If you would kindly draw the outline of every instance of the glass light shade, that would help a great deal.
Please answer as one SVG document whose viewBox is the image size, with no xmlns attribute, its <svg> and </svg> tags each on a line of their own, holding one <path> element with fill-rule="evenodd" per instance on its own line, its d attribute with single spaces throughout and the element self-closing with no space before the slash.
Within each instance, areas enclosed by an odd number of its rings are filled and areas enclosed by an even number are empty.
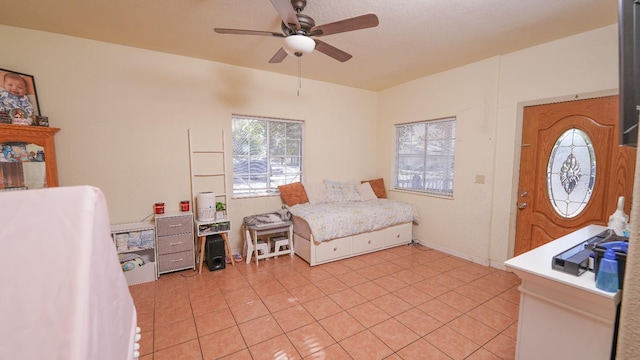
<svg viewBox="0 0 640 360">
<path fill-rule="evenodd" d="M 314 50 L 315 46 L 315 41 L 308 36 L 300 35 L 291 35 L 284 38 L 284 44 L 283 48 L 289 55 L 294 56 L 301 56 L 310 53 Z"/>
</svg>

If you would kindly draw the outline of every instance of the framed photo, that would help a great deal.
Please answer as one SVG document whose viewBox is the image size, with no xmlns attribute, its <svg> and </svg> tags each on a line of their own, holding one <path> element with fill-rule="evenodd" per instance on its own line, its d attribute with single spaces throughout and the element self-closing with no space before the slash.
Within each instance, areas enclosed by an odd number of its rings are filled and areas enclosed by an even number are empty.
<svg viewBox="0 0 640 360">
<path fill-rule="evenodd" d="M 31 125 L 36 117 L 40 116 L 39 104 L 36 89 L 34 76 L 0 68 L 0 123 L 6 123 L 24 125 Z"/>
</svg>

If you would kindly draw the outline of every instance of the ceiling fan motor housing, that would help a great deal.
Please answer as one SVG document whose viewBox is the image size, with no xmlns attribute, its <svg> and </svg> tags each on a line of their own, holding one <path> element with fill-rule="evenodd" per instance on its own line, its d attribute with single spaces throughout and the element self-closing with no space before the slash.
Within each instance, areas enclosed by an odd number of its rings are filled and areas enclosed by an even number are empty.
<svg viewBox="0 0 640 360">
<path fill-rule="evenodd" d="M 298 30 L 289 28 L 289 26 L 282 21 L 281 26 L 283 32 L 286 36 L 298 34 L 300 35 L 304 35 L 308 36 L 310 34 L 310 30 L 316 25 L 314 19 L 309 16 L 303 14 L 297 13 L 297 17 L 300 24 L 300 29 Z"/>
</svg>

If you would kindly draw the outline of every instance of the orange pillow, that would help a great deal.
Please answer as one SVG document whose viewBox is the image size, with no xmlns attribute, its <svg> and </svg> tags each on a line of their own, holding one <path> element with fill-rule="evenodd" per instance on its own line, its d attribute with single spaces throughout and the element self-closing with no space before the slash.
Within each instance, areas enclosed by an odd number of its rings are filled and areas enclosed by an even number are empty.
<svg viewBox="0 0 640 360">
<path fill-rule="evenodd" d="M 305 190 L 301 182 L 294 183 L 278 186 L 282 200 L 286 205 L 291 206 L 308 202 L 308 198 L 306 194 Z"/>
<path fill-rule="evenodd" d="M 386 198 L 386 189 L 384 183 L 384 179 L 382 178 L 377 178 L 379 179 L 366 180 L 360 182 L 363 183 L 368 182 L 371 186 L 374 192 L 378 198 Z"/>
</svg>

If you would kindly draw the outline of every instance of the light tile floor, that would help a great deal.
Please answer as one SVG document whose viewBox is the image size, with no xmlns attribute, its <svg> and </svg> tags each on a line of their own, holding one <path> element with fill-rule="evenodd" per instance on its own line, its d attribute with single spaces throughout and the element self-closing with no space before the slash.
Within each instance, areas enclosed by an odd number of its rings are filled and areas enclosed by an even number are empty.
<svg viewBox="0 0 640 360">
<path fill-rule="evenodd" d="M 259 265 L 242 263 L 211 273 L 204 266 L 202 275 L 190 270 L 162 275 L 158 281 L 129 287 L 138 311 L 138 323 L 142 330 L 141 360 L 244 359 L 514 359 L 519 302 L 518 279 L 514 274 L 476 264 L 425 247 L 409 245 L 313 267 L 296 256 L 260 261 Z"/>
</svg>

